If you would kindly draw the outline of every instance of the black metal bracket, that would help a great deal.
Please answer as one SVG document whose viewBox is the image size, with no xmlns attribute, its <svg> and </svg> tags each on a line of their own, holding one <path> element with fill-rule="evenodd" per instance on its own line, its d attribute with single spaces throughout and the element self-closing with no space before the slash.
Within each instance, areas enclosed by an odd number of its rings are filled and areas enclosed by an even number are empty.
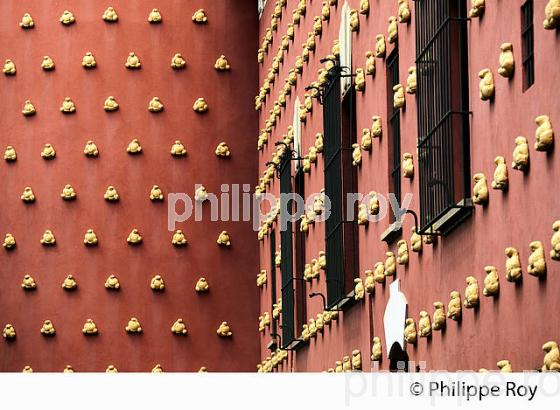
<svg viewBox="0 0 560 410">
<path fill-rule="evenodd" d="M 318 292 L 313 292 L 309 294 L 309 295 L 310 298 L 317 297 L 317 296 L 321 297 L 323 304 L 323 310 L 332 312 L 335 311 L 343 311 L 340 309 L 330 309 L 327 307 L 326 298 L 322 293 Z"/>
</svg>

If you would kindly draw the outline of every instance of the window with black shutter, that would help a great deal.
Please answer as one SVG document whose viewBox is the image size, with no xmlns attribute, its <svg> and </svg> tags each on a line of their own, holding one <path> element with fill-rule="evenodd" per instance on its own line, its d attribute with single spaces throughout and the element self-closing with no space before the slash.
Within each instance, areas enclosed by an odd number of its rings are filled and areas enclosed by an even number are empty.
<svg viewBox="0 0 560 410">
<path fill-rule="evenodd" d="M 521 6 L 521 21 L 522 51 L 523 79 L 523 92 L 534 84 L 534 36 L 533 13 L 533 0 L 528 0 Z"/>
<path fill-rule="evenodd" d="M 269 237 L 270 239 L 271 270 L 270 268 L 271 273 L 270 282 L 271 296 L 272 304 L 275 304 L 277 301 L 277 293 L 276 262 L 275 258 L 276 246 L 276 234 L 275 230 L 271 230 Z M 277 333 L 277 321 L 273 319 L 272 322 L 272 328 L 271 333 Z M 271 306 L 272 311 L 274 306 Z"/>
<path fill-rule="evenodd" d="M 398 203 L 401 204 L 401 145 L 400 122 L 400 109 L 394 107 L 393 100 L 393 87 L 399 83 L 399 51 L 397 45 L 389 56 L 386 63 L 387 69 L 387 112 L 389 113 L 388 126 L 389 142 L 388 146 L 389 154 L 389 192 L 393 193 Z M 392 211 L 391 216 L 393 222 L 397 219 Z"/>
<path fill-rule="evenodd" d="M 416 0 L 415 6 L 417 86 L 418 152 L 420 204 L 420 233 L 446 234 L 472 212 L 472 202 L 470 198 L 470 151 L 468 65 L 467 11 L 466 0 Z"/>
</svg>

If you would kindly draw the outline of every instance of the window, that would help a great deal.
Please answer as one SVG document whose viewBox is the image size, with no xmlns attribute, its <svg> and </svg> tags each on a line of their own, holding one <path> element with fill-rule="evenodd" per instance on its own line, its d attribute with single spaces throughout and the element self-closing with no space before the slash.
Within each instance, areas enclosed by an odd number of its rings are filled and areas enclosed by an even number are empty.
<svg viewBox="0 0 560 410">
<path fill-rule="evenodd" d="M 325 232 L 327 265 L 326 270 L 327 294 L 327 307 L 333 307 L 345 299 L 346 295 L 353 289 L 353 281 L 357 271 L 358 259 L 357 255 L 358 245 L 357 225 L 355 221 L 346 221 L 344 217 L 347 203 L 345 194 L 356 192 L 357 170 L 352 164 L 352 145 L 356 140 L 356 133 L 355 90 L 351 82 L 342 102 L 340 91 L 342 68 L 337 65 L 332 68 L 329 76 L 330 80 L 325 86 L 323 91 L 324 151 L 324 161 L 325 195 L 330 199 L 331 209 L 330 217 L 325 221 Z"/>
<path fill-rule="evenodd" d="M 468 66 L 467 11 L 466 0 L 416 0 L 416 60 L 418 83 L 417 88 L 418 150 L 420 205 L 420 233 L 446 234 L 472 212 L 472 202 L 470 198 L 470 160 Z"/>
<path fill-rule="evenodd" d="M 400 109 L 393 107 L 393 86 L 399 83 L 399 53 L 397 45 L 387 59 L 387 111 L 389 114 L 388 126 L 389 142 L 388 146 L 389 150 L 389 188 L 391 193 L 394 193 L 395 197 L 399 204 L 401 203 L 401 168 L 400 113 Z M 391 215 L 393 223 L 396 219 L 392 211 Z"/>
<path fill-rule="evenodd" d="M 302 329 L 303 324 L 307 323 L 307 302 L 306 283 L 303 277 L 306 261 L 305 242 L 306 238 L 306 234 L 298 229 L 295 229 L 295 263 L 296 269 L 295 284 L 295 312 L 296 320 L 295 325 L 297 330 Z M 294 192 L 301 197 L 305 199 L 304 182 L 304 174 L 302 169 L 296 172 L 294 179 Z"/>
<path fill-rule="evenodd" d="M 302 150 L 301 145 L 302 145 L 301 140 L 301 134 L 302 126 L 300 118 L 300 110 L 301 106 L 300 102 L 299 97 L 296 97 L 296 100 L 294 104 L 294 114 L 292 126 L 294 135 L 293 144 L 293 149 L 297 155 L 300 159 Z M 300 161 L 296 161 L 295 170 L 299 171 L 301 165 Z"/>
<path fill-rule="evenodd" d="M 527 0 L 521 8 L 521 25 L 522 47 L 523 82 L 523 92 L 533 85 L 534 81 L 534 37 L 533 14 L 533 0 Z"/>
<path fill-rule="evenodd" d="M 282 340 L 283 348 L 287 347 L 295 340 L 294 317 L 294 301 L 293 248 L 293 240 L 292 236 L 293 232 L 293 223 L 290 220 L 286 221 L 281 221 L 281 226 L 285 224 L 286 229 L 280 231 L 281 250 L 281 265 L 282 287 L 281 291 L 282 297 Z M 292 193 L 291 180 L 291 165 L 290 150 L 286 149 L 280 163 L 280 190 L 281 194 L 280 203 L 281 209 L 290 210 L 293 202 L 287 194 Z M 279 218 L 283 217 L 281 212 Z"/>
<path fill-rule="evenodd" d="M 352 33 L 350 29 L 350 7 L 346 1 L 342 8 L 339 35 L 340 63 L 341 67 L 347 67 L 352 73 Z M 342 94 L 345 94 L 351 85 L 351 77 L 346 77 L 341 79 L 340 83 Z"/>
<path fill-rule="evenodd" d="M 277 300 L 277 290 L 276 267 L 275 255 L 276 249 L 276 235 L 275 230 L 272 230 L 269 235 L 270 241 L 271 266 L 270 273 L 271 271 L 270 283 L 272 304 L 275 304 Z M 277 333 L 277 321 L 273 319 L 272 322 L 272 328 L 271 333 Z M 271 305 L 271 311 L 273 308 Z"/>
</svg>

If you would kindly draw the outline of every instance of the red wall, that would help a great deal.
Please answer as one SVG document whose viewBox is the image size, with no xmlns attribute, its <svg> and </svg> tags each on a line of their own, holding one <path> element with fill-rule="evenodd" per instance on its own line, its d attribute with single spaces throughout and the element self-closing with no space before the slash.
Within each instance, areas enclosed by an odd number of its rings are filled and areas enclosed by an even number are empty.
<svg viewBox="0 0 560 410">
<path fill-rule="evenodd" d="M 535 369 L 542 365 L 542 344 L 549 340 L 560 340 L 559 302 L 560 282 L 557 273 L 559 263 L 549 259 L 551 225 L 559 217 L 560 200 L 556 192 L 560 162 L 556 150 L 548 155 L 534 151 L 534 118 L 541 114 L 549 115 L 553 125 L 558 129 L 560 105 L 554 91 L 560 76 L 554 62 L 560 58 L 560 39 L 557 32 L 542 29 L 546 0 L 535 0 L 535 83 L 527 92 L 522 91 L 521 28 L 520 8 L 523 2 L 488 2 L 484 17 L 468 22 L 471 125 L 471 155 L 472 173 L 484 172 L 490 185 L 494 169 L 494 156 L 505 156 L 509 169 L 510 187 L 507 192 L 490 190 L 490 203 L 484 208 L 477 206 L 473 215 L 457 229 L 434 245 L 425 247 L 421 255 L 410 252 L 409 267 L 398 266 L 396 275 L 408 300 L 408 315 L 417 321 L 421 310 L 433 311 L 432 302 L 442 300 L 447 308 L 450 290 L 458 290 L 463 296 L 466 276 L 473 275 L 478 279 L 481 293 L 481 305 L 478 311 L 463 309 L 463 321 L 459 324 L 448 319 L 446 332 L 435 332 L 430 340 L 420 338 L 416 347 L 408 345 L 407 352 L 411 360 L 424 363 L 427 369 L 451 370 L 488 368 L 495 369 L 497 360 L 510 359 L 514 370 Z M 389 293 L 388 284 L 376 286 L 375 293 L 341 314 L 341 318 L 307 346 L 289 355 L 289 363 L 283 368 L 298 371 L 324 371 L 355 349 L 361 349 L 365 370 L 370 370 L 369 359 L 372 336 L 380 336 L 385 347 L 383 316 Z M 304 69 L 270 140 L 279 140 L 292 122 L 294 101 L 297 95 L 303 101 L 304 87 L 316 80 L 319 60 L 331 52 L 332 40 L 338 37 L 342 2 L 331 10 L 330 23 L 323 23 L 323 34 Z M 370 17 L 360 16 L 360 32 L 353 34 L 353 69 L 365 66 L 365 52 L 375 48 L 375 36 L 379 33 L 387 34 L 387 18 L 398 13 L 397 1 L 370 0 Z M 376 59 L 377 71 L 375 77 L 367 76 L 365 92 L 357 96 L 357 130 L 371 126 L 371 116 L 381 115 L 385 133 L 388 123 L 385 60 Z M 374 141 L 372 153 L 363 152 L 362 166 L 358 171 L 359 189 L 364 195 L 373 190 L 383 194 L 388 193 L 388 141 L 386 137 Z M 413 152 L 416 175 L 413 180 L 402 179 L 402 194 L 413 193 L 411 208 L 419 214 L 418 167 L 416 153 L 417 125 L 415 96 L 406 94 L 406 109 L 401 112 L 401 152 Z M 321 14 L 321 1 L 308 2 L 307 14 L 302 20 L 279 73 L 276 84 L 260 115 L 260 128 L 264 126 L 269 111 L 313 24 L 313 17 Z M 391 222 L 387 219 L 359 228 L 360 259 L 360 277 L 378 261 L 384 261 L 387 249 L 396 253 L 396 242 L 389 247 L 378 238 Z M 414 1 L 409 1 L 412 12 L 411 24 L 399 24 L 400 79 L 405 85 L 408 67 L 415 63 Z M 533 239 L 544 242 L 549 275 L 542 282 L 526 273 L 529 244 Z M 531 169 L 526 174 L 510 169 L 514 140 L 519 135 L 527 136 L 530 145 Z M 506 281 L 504 248 L 514 246 L 519 250 L 524 273 L 523 283 L 517 286 Z M 500 45 L 503 41 L 513 43 L 516 68 L 514 77 L 510 81 L 497 74 Z M 298 1 L 289 0 L 270 52 L 261 66 L 261 85 Z M 303 152 L 313 144 L 315 133 L 322 131 L 322 108 L 315 100 L 313 112 L 303 127 Z M 486 66 L 492 69 L 496 86 L 494 102 L 482 102 L 478 96 L 478 72 Z M 500 273 L 501 291 L 499 298 L 484 298 L 482 294 L 485 265 L 495 265 Z M 323 223 L 311 227 L 305 245 L 308 262 L 325 248 Z M 306 196 L 324 187 L 322 156 L 305 179 Z M 307 299 L 307 317 L 314 317 L 322 310 L 320 298 Z M 261 267 L 270 269 L 269 244 L 266 240 L 261 246 Z M 276 148 L 270 143 L 259 158 L 261 173 Z M 261 38 L 270 22 L 273 4 L 268 4 L 261 23 Z M 325 277 L 323 272 L 319 282 L 314 281 L 307 290 L 326 292 Z M 270 288 L 261 293 L 261 311 L 270 310 Z M 261 358 L 270 355 L 266 348 L 270 335 L 261 336 Z M 413 219 L 406 216 L 403 231 L 408 242 Z M 350 8 L 359 8 L 359 0 L 348 0 Z M 381 369 L 388 369 L 389 363 L 384 354 Z M 276 180 L 270 191 L 278 193 L 279 184 Z M 393 46 L 388 44 L 387 57 Z"/>
<path fill-rule="evenodd" d="M 11 59 L 17 64 L 17 76 L 0 78 L 0 146 L 12 145 L 17 149 L 18 162 L 0 164 L 4 198 L 0 210 L 0 233 L 13 232 L 18 244 L 14 252 L 0 251 L 0 324 L 13 323 L 18 335 L 14 342 L 0 342 L 0 371 L 19 371 L 28 364 L 36 371 L 60 371 L 69 363 L 78 371 L 103 371 L 111 363 L 121 371 L 148 371 L 158 362 L 167 371 L 195 371 L 204 365 L 211 371 L 252 371 L 258 358 L 255 322 L 258 310 L 254 282 L 257 258 L 251 223 L 209 222 L 207 209 L 203 224 L 190 220 L 176 226 L 185 232 L 190 245 L 174 249 L 167 226 L 167 202 L 153 204 L 148 197 L 152 184 L 158 184 L 166 193 L 183 192 L 193 195 L 195 183 L 204 184 L 209 192 L 219 193 L 222 183 L 254 183 L 256 168 L 253 136 L 258 131 L 252 102 L 258 70 L 254 61 L 258 21 L 253 5 L 241 8 L 239 3 L 202 0 L 194 4 L 171 0 L 157 2 L 164 22 L 154 26 L 146 20 L 155 2 L 114 0 L 111 4 L 119 14 L 119 22 L 110 25 L 100 18 L 108 4 L 83 0 L 63 1 L 2 2 L 0 9 L 4 24 L 0 28 L 0 60 Z M 131 315 L 139 318 L 145 334 L 128 336 L 124 329 Z M 101 332 L 97 337 L 84 337 L 81 330 L 86 318 L 93 318 Z M 175 140 L 180 138 L 189 152 L 185 158 L 173 158 L 168 151 Z M 190 334 L 178 338 L 169 331 L 176 318 L 183 317 Z M 24 292 L 19 285 L 25 273 L 32 274 L 39 285 L 36 292 Z M 97 159 L 86 158 L 81 151 L 89 138 L 95 141 L 101 153 Z M 233 154 L 229 160 L 218 159 L 213 152 L 220 141 L 227 141 Z M 151 276 L 162 274 L 166 282 L 165 293 L 153 293 L 149 286 Z M 45 318 L 53 321 L 57 331 L 56 338 L 45 338 L 38 332 Z M 123 66 L 129 51 L 134 51 L 142 61 L 141 70 L 128 70 Z M 78 109 L 74 115 L 62 115 L 58 109 L 66 95 L 72 98 Z M 142 246 L 132 247 L 126 244 L 127 234 L 136 226 L 144 237 Z M 229 72 L 216 72 L 212 66 L 221 53 L 226 55 L 233 69 Z M 215 330 L 224 319 L 231 325 L 234 335 L 232 339 L 219 339 Z M 140 138 L 144 152 L 136 157 L 128 155 L 125 148 L 132 138 Z M 57 247 L 45 248 L 39 243 L 44 229 L 54 230 Z M 103 284 L 111 272 L 117 275 L 123 288 L 118 292 L 107 291 Z M 120 203 L 107 203 L 102 197 L 108 185 L 115 185 L 121 197 Z M 78 193 L 77 201 L 65 202 L 59 196 L 66 183 L 71 183 Z M 83 234 L 92 227 L 99 237 L 99 247 L 84 247 Z M 102 105 L 109 94 L 115 96 L 121 108 L 117 113 L 105 113 Z M 61 282 L 71 272 L 80 284 L 75 292 L 62 291 Z M 92 51 L 99 65 L 93 70 L 85 70 L 80 63 L 85 52 Z M 32 187 L 38 200 L 33 204 L 23 204 L 19 197 L 27 184 Z M 171 70 L 170 61 L 177 51 L 187 60 L 187 70 Z M 158 96 L 166 107 L 162 113 L 150 114 L 147 109 L 151 97 Z M 56 159 L 46 162 L 39 155 L 45 143 L 51 143 L 57 151 Z M 210 19 L 206 25 L 193 24 L 190 16 L 202 6 Z M 197 114 L 191 109 L 196 98 L 204 96 L 210 107 L 206 114 Z M 222 230 L 230 231 L 232 248 L 219 248 L 215 241 Z M 25 12 L 31 13 L 37 27 L 24 31 L 17 25 Z M 200 275 L 209 279 L 210 293 L 201 295 L 193 289 Z M 32 99 L 38 115 L 24 118 L 20 113 L 25 99 Z M 57 21 L 65 8 L 73 12 L 77 23 L 66 27 Z M 40 66 L 43 55 L 50 55 L 56 63 L 56 71 L 44 72 Z"/>
</svg>

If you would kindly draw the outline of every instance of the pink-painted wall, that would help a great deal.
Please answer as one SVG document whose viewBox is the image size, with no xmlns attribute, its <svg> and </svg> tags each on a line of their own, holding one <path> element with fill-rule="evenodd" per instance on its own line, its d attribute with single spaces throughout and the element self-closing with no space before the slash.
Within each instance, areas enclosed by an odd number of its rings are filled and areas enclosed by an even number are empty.
<svg viewBox="0 0 560 410">
<path fill-rule="evenodd" d="M 515 370 L 536 369 L 542 365 L 542 344 L 549 340 L 560 340 L 560 303 L 557 296 L 560 292 L 559 263 L 549 258 L 552 223 L 559 218 L 560 208 L 556 179 L 560 166 L 557 149 L 548 154 L 534 151 L 535 116 L 549 114 L 554 127 L 560 124 L 560 104 L 556 96 L 556 85 L 560 80 L 560 74 L 555 63 L 560 57 L 560 34 L 542 29 L 546 0 L 534 0 L 535 84 L 526 91 L 522 90 L 521 34 L 521 0 L 488 2 L 484 16 L 470 20 L 468 26 L 471 127 L 471 172 L 484 172 L 490 185 L 495 167 L 493 160 L 498 155 L 504 156 L 508 165 L 510 186 L 507 192 L 490 189 L 490 203 L 484 207 L 476 206 L 473 215 L 451 233 L 433 245 L 424 245 L 423 254 L 411 253 L 408 267 L 398 265 L 396 277 L 401 280 L 401 290 L 408 299 L 408 315 L 417 321 L 421 310 L 433 311 L 432 303 L 439 300 L 447 306 L 450 291 L 458 290 L 463 296 L 466 276 L 473 275 L 478 279 L 481 292 L 480 308 L 476 311 L 464 309 L 462 323 L 448 320 L 445 332 L 434 332 L 431 338 L 419 338 L 417 346 L 408 345 L 406 349 L 411 361 L 425 362 L 427 369 L 455 370 L 487 368 L 495 370 L 497 360 L 508 359 Z M 300 371 L 325 371 L 355 349 L 361 349 L 365 371 L 370 369 L 369 359 L 372 336 L 380 336 L 385 346 L 383 316 L 389 293 L 388 282 L 385 286 L 377 285 L 374 294 L 342 313 L 340 318 L 303 348 L 289 354 L 289 361 L 280 369 Z M 281 139 L 293 119 L 293 107 L 296 96 L 303 100 L 305 86 L 316 80 L 321 58 L 331 53 L 332 41 L 338 37 L 343 0 L 339 0 L 338 7 L 331 7 L 330 22 L 323 22 L 323 33 L 297 81 L 270 139 L 273 142 Z M 375 36 L 379 33 L 387 35 L 387 18 L 398 13 L 398 1 L 371 0 L 369 17 L 360 15 L 360 33 L 353 33 L 353 69 L 365 66 L 365 52 L 375 48 Z M 371 116 L 381 115 L 385 132 L 388 122 L 385 60 L 376 59 L 377 69 L 375 77 L 366 76 L 366 91 L 357 95 L 357 130 L 371 126 Z M 384 194 L 388 192 L 388 139 L 385 134 L 380 140 L 374 140 L 372 152 L 363 152 L 362 164 L 358 171 L 358 190 L 365 195 L 372 190 Z M 264 128 L 264 122 L 313 24 L 313 17 L 321 14 L 322 1 L 307 1 L 307 14 L 301 20 L 266 104 L 260 112 L 260 128 Z M 416 153 L 417 132 L 416 97 L 406 94 L 406 107 L 401 113 L 401 152 L 413 152 L 416 174 L 413 180 L 402 178 L 402 195 L 413 194 L 411 209 L 419 213 L 419 183 Z M 396 253 L 396 242 L 389 247 L 378 238 L 391 222 L 386 219 L 359 229 L 359 262 L 361 278 L 378 261 L 384 261 L 387 249 Z M 406 84 L 408 66 L 414 66 L 416 52 L 414 2 L 409 0 L 412 16 L 410 24 L 399 24 L 400 83 Z M 546 279 L 540 280 L 527 274 L 528 244 L 535 240 L 543 241 L 549 270 Z M 514 140 L 519 134 L 528 137 L 532 167 L 525 173 L 510 169 Z M 261 85 L 298 1 L 288 0 L 271 48 L 260 70 Z M 505 281 L 505 248 L 511 246 L 519 250 L 524 273 L 523 283 L 516 285 Z M 313 144 L 315 134 L 322 131 L 322 107 L 314 100 L 313 112 L 303 127 L 302 145 L 304 153 Z M 516 68 L 513 78 L 509 80 L 498 75 L 500 45 L 505 42 L 513 43 Z M 494 102 L 480 101 L 478 94 L 478 72 L 485 67 L 492 69 L 496 88 Z M 308 263 L 324 248 L 324 222 L 311 226 L 305 245 Z M 501 283 L 500 297 L 482 297 L 485 265 L 496 265 Z M 320 155 L 318 162 L 305 177 L 305 195 L 317 192 L 324 186 L 323 159 Z M 269 242 L 267 238 L 260 246 L 260 267 L 270 270 Z M 320 298 L 307 299 L 307 315 L 310 319 L 322 310 Z M 270 143 L 259 156 L 261 174 L 275 149 L 274 144 Z M 274 3 L 269 1 L 260 24 L 262 37 L 269 22 Z M 311 283 L 308 291 L 326 292 L 325 276 L 323 272 L 321 278 Z M 270 287 L 261 291 L 261 311 L 270 310 Z M 407 215 L 403 228 L 403 238 L 409 242 L 413 219 Z M 264 360 L 270 353 L 265 347 L 270 339 L 267 331 L 261 338 L 261 356 Z M 278 194 L 279 183 L 276 179 L 269 190 Z M 359 8 L 359 0 L 348 0 L 350 8 Z M 380 368 L 388 370 L 389 362 L 385 356 Z M 394 46 L 388 44 L 387 56 Z"/>
</svg>

